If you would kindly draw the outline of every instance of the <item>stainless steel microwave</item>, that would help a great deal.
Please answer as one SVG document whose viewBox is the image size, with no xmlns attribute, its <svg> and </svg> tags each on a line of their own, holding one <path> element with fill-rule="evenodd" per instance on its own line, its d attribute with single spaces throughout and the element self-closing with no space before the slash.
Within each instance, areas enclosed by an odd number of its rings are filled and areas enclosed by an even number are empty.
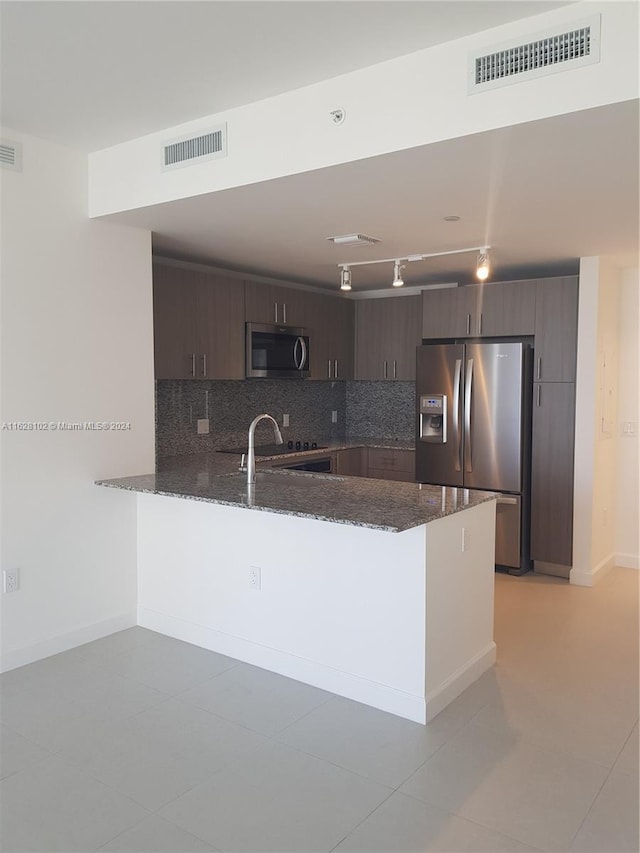
<svg viewBox="0 0 640 853">
<path fill-rule="evenodd" d="M 246 378 L 306 378 L 309 374 L 309 338 L 304 328 L 272 324 L 246 323 Z"/>
</svg>

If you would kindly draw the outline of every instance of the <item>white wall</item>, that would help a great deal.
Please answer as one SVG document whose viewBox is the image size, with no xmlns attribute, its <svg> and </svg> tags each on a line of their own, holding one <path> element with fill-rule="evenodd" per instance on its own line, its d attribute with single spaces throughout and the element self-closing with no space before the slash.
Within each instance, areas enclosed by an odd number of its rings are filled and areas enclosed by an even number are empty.
<svg viewBox="0 0 640 853">
<path fill-rule="evenodd" d="M 595 439 L 593 453 L 594 479 L 592 525 L 591 565 L 593 573 L 613 565 L 615 552 L 615 527 L 617 488 L 617 456 L 618 434 L 617 430 L 619 290 L 620 271 L 607 259 L 599 258 L 598 328 L 596 342 L 595 409 Z"/>
<path fill-rule="evenodd" d="M 598 257 L 581 258 L 580 264 L 576 388 L 574 474 L 573 561 L 573 566 L 570 573 L 570 582 L 588 586 L 592 585 L 591 556 L 593 513 L 594 471 L 593 460 L 596 430 L 596 395 L 597 351 L 596 346 L 598 325 L 599 271 Z"/>
<path fill-rule="evenodd" d="M 639 339 L 640 319 L 639 296 L 639 269 L 623 269 L 619 293 L 619 388 L 618 411 L 617 505 L 615 535 L 616 565 L 640 568 L 640 508 L 639 490 L 640 466 L 638 430 L 640 422 L 640 354 Z M 634 424 L 635 435 L 623 435 L 622 428 L 625 422 Z"/>
<path fill-rule="evenodd" d="M 90 155 L 90 216 L 98 216 L 248 184 L 529 121 L 638 98 L 637 51 L 638 12 L 636 3 L 591 2 L 574 4 L 389 61 L 249 105 L 182 124 Z M 467 95 L 468 53 L 473 50 L 491 50 L 504 41 L 514 43 L 564 28 L 598 12 L 602 19 L 602 46 L 600 63 L 472 95 Z M 228 157 L 161 173 L 161 144 L 185 136 L 205 132 L 222 122 L 228 123 Z M 346 121 L 338 127 L 332 123 L 328 112 L 337 108 L 346 110 Z"/>
<path fill-rule="evenodd" d="M 2 597 L 2 667 L 11 668 L 136 622 L 136 497 L 93 486 L 95 478 L 148 472 L 154 465 L 154 423 L 150 233 L 141 230 L 90 221 L 87 217 L 87 156 L 3 128 L 3 136 L 23 143 L 23 172 L 2 171 L 2 313 L 1 422 L 40 422 L 129 421 L 130 431 L 0 430 L 2 478 L 2 569 L 20 567 L 20 590 Z"/>
<path fill-rule="evenodd" d="M 622 421 L 638 422 L 638 269 L 622 269 L 613 258 L 581 258 L 580 277 L 576 403 L 574 497 L 574 540 L 571 582 L 590 587 L 600 574 L 615 563 L 634 566 L 638 564 L 638 438 L 620 438 Z"/>
</svg>

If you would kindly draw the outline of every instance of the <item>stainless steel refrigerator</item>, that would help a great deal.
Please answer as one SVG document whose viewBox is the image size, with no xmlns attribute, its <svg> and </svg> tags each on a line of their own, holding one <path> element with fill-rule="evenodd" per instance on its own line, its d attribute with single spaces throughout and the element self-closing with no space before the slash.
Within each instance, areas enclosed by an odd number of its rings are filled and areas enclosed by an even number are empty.
<svg viewBox="0 0 640 853">
<path fill-rule="evenodd" d="M 529 546 L 529 488 L 531 433 L 531 348 L 524 342 L 437 344 L 418 347 L 416 392 L 417 408 L 416 482 L 499 492 L 496 527 L 496 564 L 518 574 L 530 569 Z"/>
</svg>

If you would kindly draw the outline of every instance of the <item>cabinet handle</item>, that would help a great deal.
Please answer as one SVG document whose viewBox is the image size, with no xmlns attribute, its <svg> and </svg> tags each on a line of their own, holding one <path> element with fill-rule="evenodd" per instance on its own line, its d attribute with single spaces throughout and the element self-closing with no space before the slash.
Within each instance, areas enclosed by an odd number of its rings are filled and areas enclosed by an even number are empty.
<svg viewBox="0 0 640 853">
<path fill-rule="evenodd" d="M 277 325 L 278 321 L 278 306 L 277 302 L 274 302 L 274 321 Z"/>
<path fill-rule="evenodd" d="M 387 379 L 387 363 L 386 359 L 383 363 L 383 378 L 386 379 Z"/>
<path fill-rule="evenodd" d="M 286 310 L 286 303 L 284 303 L 282 304 L 283 316 L 283 322 L 286 326 L 287 321 Z"/>
<path fill-rule="evenodd" d="M 337 379 L 338 379 L 338 359 L 334 360 L 334 378 Z"/>
<path fill-rule="evenodd" d="M 467 315 L 466 330 L 466 334 L 468 335 L 470 334 L 471 320 L 471 316 L 469 312 Z"/>
<path fill-rule="evenodd" d="M 393 365 L 393 378 L 396 379 L 397 379 L 397 364 L 396 360 L 394 360 Z"/>
<path fill-rule="evenodd" d="M 329 358 L 328 363 L 328 378 L 331 379 L 331 361 Z"/>
<path fill-rule="evenodd" d="M 202 359 L 203 363 L 203 377 L 207 377 L 207 357 L 206 353 L 203 353 Z"/>
<path fill-rule="evenodd" d="M 537 406 L 540 407 L 541 403 L 541 386 L 539 383 L 537 386 Z"/>
<path fill-rule="evenodd" d="M 196 373 L 196 355 L 194 352 L 191 356 L 191 374 L 195 379 Z"/>
<path fill-rule="evenodd" d="M 536 377 L 539 381 L 541 378 L 541 357 L 538 357 L 537 362 Z"/>
<path fill-rule="evenodd" d="M 483 318 L 482 311 L 479 316 L 478 327 L 478 334 L 481 335 L 482 333 L 482 322 Z"/>
</svg>

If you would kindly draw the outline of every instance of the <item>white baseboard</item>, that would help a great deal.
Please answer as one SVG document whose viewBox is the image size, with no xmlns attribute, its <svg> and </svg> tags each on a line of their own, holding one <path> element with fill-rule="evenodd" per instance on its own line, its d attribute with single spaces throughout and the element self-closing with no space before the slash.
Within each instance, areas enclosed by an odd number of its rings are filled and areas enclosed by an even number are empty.
<svg viewBox="0 0 640 853">
<path fill-rule="evenodd" d="M 640 555 L 617 553 L 615 556 L 615 565 L 620 567 L 636 569 L 640 569 Z"/>
<path fill-rule="evenodd" d="M 138 608 L 138 624 L 143 627 L 277 673 L 413 721 L 424 724 L 435 716 L 496 662 L 496 646 L 493 641 L 481 652 L 430 693 L 426 700 L 420 696 L 408 694 L 392 687 L 365 679 L 353 674 L 337 670 L 317 662 L 302 658 L 231 635 L 145 608 Z"/>
<path fill-rule="evenodd" d="M 390 686 L 368 680 L 347 672 L 337 670 L 312 660 L 306 659 L 193 623 L 145 608 L 138 608 L 138 625 L 265 669 L 419 723 L 426 723 L 427 711 L 424 697 L 403 692 Z"/>
<path fill-rule="evenodd" d="M 616 555 L 613 553 L 598 563 L 590 572 L 582 571 L 572 568 L 570 572 L 570 583 L 576 585 L 591 587 L 605 576 L 608 572 L 616 563 Z"/>
<path fill-rule="evenodd" d="M 28 647 L 3 654 L 0 663 L 0 671 L 5 672 L 67 650 L 127 628 L 135 626 L 137 623 L 135 611 L 104 620 L 49 639 Z"/>
<path fill-rule="evenodd" d="M 442 710 L 485 672 L 495 664 L 496 658 L 496 644 L 492 641 L 486 648 L 454 673 L 444 682 L 427 695 L 426 712 L 427 722 L 431 721 Z"/>
</svg>

